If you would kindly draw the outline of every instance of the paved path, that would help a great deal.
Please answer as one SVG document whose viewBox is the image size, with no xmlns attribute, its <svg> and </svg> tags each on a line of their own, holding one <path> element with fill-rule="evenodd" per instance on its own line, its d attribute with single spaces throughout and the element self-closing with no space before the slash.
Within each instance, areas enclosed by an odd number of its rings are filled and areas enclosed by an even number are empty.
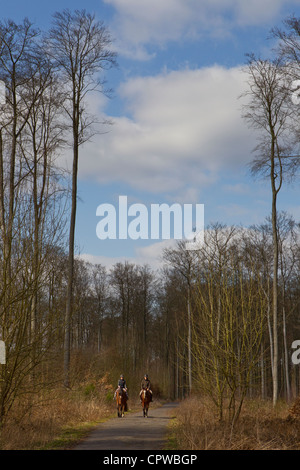
<svg viewBox="0 0 300 470">
<path fill-rule="evenodd" d="M 163 449 L 166 439 L 167 428 L 172 418 L 172 413 L 177 405 L 176 403 L 169 403 L 157 408 L 149 408 L 149 415 L 147 419 L 142 416 L 142 409 L 136 413 L 126 413 L 124 418 L 114 418 L 100 425 L 84 440 L 75 447 L 74 450 L 159 450 Z"/>
</svg>

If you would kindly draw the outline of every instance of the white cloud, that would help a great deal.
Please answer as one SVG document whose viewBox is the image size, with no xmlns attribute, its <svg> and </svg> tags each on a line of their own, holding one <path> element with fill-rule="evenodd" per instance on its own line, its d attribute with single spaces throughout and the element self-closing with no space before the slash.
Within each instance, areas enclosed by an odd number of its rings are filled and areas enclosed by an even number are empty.
<svg viewBox="0 0 300 470">
<path fill-rule="evenodd" d="M 168 41 L 174 41 L 194 38 L 207 34 L 213 37 L 227 37 L 236 26 L 251 26 L 267 24 L 278 19 L 282 8 L 288 3 L 292 6 L 298 3 L 298 0 L 247 0 L 125 0 L 103 0 L 115 8 L 115 17 L 112 27 L 117 33 L 119 51 L 136 59 L 147 59 L 153 56 L 147 50 L 146 45 L 164 46 Z"/>
<path fill-rule="evenodd" d="M 96 137 L 83 148 L 79 171 L 82 178 L 92 178 L 102 183 L 121 181 L 133 187 L 155 193 L 160 192 L 176 194 L 179 199 L 188 191 L 193 194 L 217 181 L 221 171 L 245 165 L 253 147 L 253 137 L 242 120 L 240 111 L 241 103 L 237 98 L 245 88 L 245 77 L 239 68 L 227 69 L 217 66 L 203 69 L 177 71 L 144 78 L 132 78 L 121 86 L 119 92 L 127 107 L 128 115 L 114 119 L 115 123 L 107 134 Z"/>
<path fill-rule="evenodd" d="M 107 3 L 111 4 L 116 10 L 115 20 L 112 26 L 113 30 L 117 31 L 118 43 L 118 48 L 122 53 L 133 57 L 136 59 L 146 59 L 152 56 L 144 49 L 144 45 L 150 42 L 154 45 L 161 45 L 167 41 L 177 39 L 183 35 L 190 22 L 190 1 L 174 0 L 125 0 L 103 0 Z"/>
<path fill-rule="evenodd" d="M 136 247 L 136 259 L 138 264 L 147 264 L 154 269 L 159 269 L 164 263 L 162 258 L 164 249 L 169 248 L 176 248 L 176 240 L 170 239 L 172 240 L 165 240 L 149 245 L 145 247 Z"/>
<path fill-rule="evenodd" d="M 106 267 L 108 272 L 113 266 L 119 262 L 123 263 L 126 261 L 135 264 L 142 265 L 146 264 L 154 270 L 156 270 L 162 267 L 164 263 L 162 259 L 163 251 L 166 248 L 171 248 L 176 246 L 176 240 L 164 240 L 159 242 L 153 243 L 145 247 L 136 247 L 134 256 L 130 257 L 126 256 L 117 257 L 99 256 L 86 253 L 79 255 L 78 258 L 90 263 L 95 264 L 100 264 Z"/>
<path fill-rule="evenodd" d="M 86 262 L 93 264 L 100 264 L 106 268 L 108 272 L 116 263 L 121 262 L 129 261 L 131 260 L 126 257 L 112 257 L 97 255 L 95 255 L 87 253 L 83 253 L 83 254 L 78 255 L 78 259 L 80 259 Z"/>
</svg>

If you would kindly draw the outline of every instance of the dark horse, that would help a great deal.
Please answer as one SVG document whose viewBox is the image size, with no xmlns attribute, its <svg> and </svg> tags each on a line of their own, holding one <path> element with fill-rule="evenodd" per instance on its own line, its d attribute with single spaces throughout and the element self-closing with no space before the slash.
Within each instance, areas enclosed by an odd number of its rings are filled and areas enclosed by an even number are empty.
<svg viewBox="0 0 300 470">
<path fill-rule="evenodd" d="M 144 417 L 148 417 L 148 413 L 149 405 L 151 401 L 151 392 L 147 389 L 143 389 L 141 395 L 141 402 L 143 409 L 143 415 Z"/>
<path fill-rule="evenodd" d="M 127 398 L 125 390 L 121 388 L 118 388 L 116 392 L 116 396 L 117 408 L 118 417 L 124 417 L 124 412 L 127 411 Z"/>
</svg>

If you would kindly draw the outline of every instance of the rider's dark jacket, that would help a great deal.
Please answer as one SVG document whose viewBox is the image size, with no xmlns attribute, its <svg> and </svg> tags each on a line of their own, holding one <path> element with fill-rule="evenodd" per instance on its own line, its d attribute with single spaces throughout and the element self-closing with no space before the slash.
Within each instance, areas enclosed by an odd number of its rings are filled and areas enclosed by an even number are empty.
<svg viewBox="0 0 300 470">
<path fill-rule="evenodd" d="M 127 388 L 126 382 L 125 379 L 119 379 L 118 383 L 118 387 L 123 388 L 121 389 L 126 388 Z"/>
<path fill-rule="evenodd" d="M 143 378 L 141 382 L 141 389 L 149 389 L 151 388 L 151 384 L 149 379 L 147 379 Z"/>
</svg>

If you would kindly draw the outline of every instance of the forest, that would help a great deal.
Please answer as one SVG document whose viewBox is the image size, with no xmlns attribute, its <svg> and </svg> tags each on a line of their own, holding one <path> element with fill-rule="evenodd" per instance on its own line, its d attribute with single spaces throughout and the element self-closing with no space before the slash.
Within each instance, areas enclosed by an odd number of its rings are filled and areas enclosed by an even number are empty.
<svg viewBox="0 0 300 470">
<path fill-rule="evenodd" d="M 111 269 L 84 261 L 77 256 L 75 238 L 78 166 L 82 148 L 101 124 L 85 108 L 87 96 L 97 90 L 108 94 L 100 74 L 117 63 L 107 28 L 86 11 L 65 11 L 55 14 L 52 29 L 43 33 L 26 18 L 20 25 L 10 20 L 0 22 L 0 79 L 4 86 L 4 98 L 1 102 L 0 135 L 0 338 L 5 343 L 6 361 L 0 367 L 0 428 L 31 413 L 37 401 L 39 407 L 49 390 L 61 387 L 70 392 L 86 381 L 107 383 L 106 398 L 116 385 L 120 373 L 124 373 L 132 396 L 138 393 L 140 380 L 146 372 L 150 376 L 155 397 L 161 399 L 180 400 L 199 395 L 209 398 L 219 420 L 238 421 L 246 399 L 269 400 L 275 407 L 281 399 L 291 404 L 300 393 L 300 371 L 294 342 L 300 339 L 300 224 L 289 213 L 276 209 L 281 187 L 297 180 L 299 164 L 299 107 L 296 83 L 300 76 L 300 19 L 292 17 L 285 20 L 285 30 L 274 29 L 272 33 L 279 41 L 273 59 L 260 59 L 250 54 L 244 67 L 247 77 L 241 117 L 252 127 L 256 146 L 250 171 L 264 178 L 270 189 L 270 212 L 260 224 L 248 227 L 228 226 L 221 221 L 205 227 L 204 241 L 198 249 L 187 250 L 183 241 L 164 251 L 161 269 L 154 271 L 150 266 L 118 261 Z M 60 164 L 60 155 L 72 151 L 73 169 L 68 173 Z"/>
</svg>

